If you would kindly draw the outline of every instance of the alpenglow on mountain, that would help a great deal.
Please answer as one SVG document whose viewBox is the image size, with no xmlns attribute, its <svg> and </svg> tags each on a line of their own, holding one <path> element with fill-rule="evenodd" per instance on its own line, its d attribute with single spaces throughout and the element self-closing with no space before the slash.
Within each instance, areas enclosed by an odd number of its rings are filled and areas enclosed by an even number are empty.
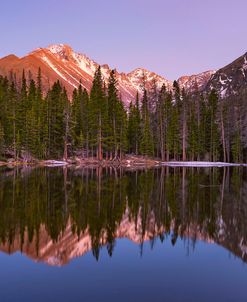
<svg viewBox="0 0 247 302">
<path fill-rule="evenodd" d="M 92 85 L 93 78 L 95 70 L 100 65 L 85 55 L 75 52 L 70 46 L 63 44 L 52 45 L 47 48 L 38 48 L 25 56 L 20 58 L 12 54 L 0 59 L 0 74 L 16 81 L 19 83 L 24 69 L 28 80 L 31 78 L 36 79 L 39 67 L 41 68 L 42 76 L 43 90 L 47 91 L 55 81 L 59 80 L 63 86 L 67 89 L 69 95 L 71 96 L 74 89 L 78 87 L 80 83 L 89 91 Z M 232 63 L 216 71 L 208 71 L 195 75 L 187 76 L 183 76 L 178 79 L 179 86 L 187 92 L 192 93 L 197 90 L 201 92 L 205 90 L 207 91 L 215 88 L 222 98 L 235 94 L 247 86 L 247 53 Z M 167 79 L 155 73 L 142 68 L 138 68 L 129 73 L 123 73 L 116 70 L 116 75 L 120 96 L 125 105 L 128 106 L 130 102 L 135 100 L 137 92 L 142 93 L 144 79 L 146 89 L 151 90 L 154 86 L 159 89 L 164 83 L 169 91 L 172 89 L 173 81 Z M 101 66 L 103 78 L 107 85 L 111 68 L 106 63 Z"/>
</svg>

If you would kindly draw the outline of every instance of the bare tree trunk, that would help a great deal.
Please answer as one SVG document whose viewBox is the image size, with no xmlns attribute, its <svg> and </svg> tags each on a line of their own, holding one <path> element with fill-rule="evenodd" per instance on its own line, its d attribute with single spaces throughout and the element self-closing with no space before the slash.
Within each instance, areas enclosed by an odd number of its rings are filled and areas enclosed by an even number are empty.
<svg viewBox="0 0 247 302">
<path fill-rule="evenodd" d="M 68 158 L 67 144 L 67 141 L 65 139 L 64 144 L 64 154 L 63 158 L 66 162 Z"/>
</svg>

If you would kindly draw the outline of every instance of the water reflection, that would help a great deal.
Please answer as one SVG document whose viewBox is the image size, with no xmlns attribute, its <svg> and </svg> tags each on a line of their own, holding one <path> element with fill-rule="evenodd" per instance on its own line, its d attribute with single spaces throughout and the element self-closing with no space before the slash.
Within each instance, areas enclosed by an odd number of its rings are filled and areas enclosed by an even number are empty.
<svg viewBox="0 0 247 302">
<path fill-rule="evenodd" d="M 0 250 L 9 254 L 20 251 L 36 261 L 42 261 L 52 265 L 64 265 L 74 258 L 91 251 L 96 259 L 100 259 L 100 251 L 102 246 L 106 246 L 110 256 L 114 255 L 114 247 L 118 238 L 126 238 L 140 245 L 140 253 L 142 253 L 142 243 L 149 240 L 152 246 L 157 239 L 163 241 L 167 236 L 174 246 L 178 237 L 189 238 L 195 247 L 197 240 L 219 244 L 246 262 L 247 258 L 247 201 L 246 194 L 247 190 L 246 173 L 244 168 L 160 168 L 149 170 L 138 170 L 134 171 L 123 169 L 103 168 L 99 167 L 94 169 L 84 168 L 26 168 L 10 170 L 2 169 L 0 175 Z"/>
</svg>

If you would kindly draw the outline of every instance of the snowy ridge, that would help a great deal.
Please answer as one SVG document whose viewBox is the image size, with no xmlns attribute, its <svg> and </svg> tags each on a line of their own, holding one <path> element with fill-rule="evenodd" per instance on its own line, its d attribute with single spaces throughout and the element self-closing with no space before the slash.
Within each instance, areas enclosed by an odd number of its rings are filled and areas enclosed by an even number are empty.
<svg viewBox="0 0 247 302">
<path fill-rule="evenodd" d="M 203 72 L 197 75 L 185 76 L 181 77 L 178 79 L 178 83 L 180 87 L 185 89 L 186 92 L 190 92 L 191 93 L 199 91 L 197 92 L 199 92 L 203 91 L 206 85 L 210 79 L 215 73 L 217 71 L 210 71 L 212 70 L 204 72 Z"/>
<path fill-rule="evenodd" d="M 75 52 L 70 46 L 63 44 L 50 45 L 48 48 L 38 48 L 30 54 L 39 58 L 50 68 L 54 71 L 58 78 L 65 84 L 70 96 L 74 88 L 77 88 L 81 80 L 81 82 L 83 87 L 90 90 L 95 72 L 99 65 L 99 64 L 92 60 L 84 54 Z M 152 72 L 142 68 L 138 68 L 128 74 L 124 73 L 115 72 L 119 91 L 119 95 L 127 108 L 130 103 L 135 101 L 137 91 L 141 96 L 143 92 L 143 84 L 145 80 L 146 89 L 151 89 L 154 84 L 155 84 L 159 90 L 165 84 L 168 90 L 172 90 L 172 82 Z M 107 85 L 111 69 L 107 64 L 103 64 L 101 66 L 102 78 Z"/>
<path fill-rule="evenodd" d="M 92 86 L 93 76 L 99 64 L 85 55 L 74 51 L 71 47 L 65 44 L 55 44 L 45 48 L 38 48 L 20 59 L 14 56 L 8 56 L 0 60 L 0 73 L 4 76 L 9 76 L 10 71 L 15 73 L 17 78 L 21 79 L 23 68 L 32 74 L 36 78 L 40 66 L 43 78 L 43 88 L 46 93 L 55 81 L 59 80 L 67 90 L 69 96 L 71 97 L 74 89 L 78 87 L 80 81 L 84 89 L 90 90 Z M 216 71 L 208 71 L 195 75 L 181 77 L 177 80 L 180 88 L 184 88 L 186 93 L 192 94 L 195 92 L 208 92 L 215 88 L 222 98 L 237 94 L 242 87 L 246 87 L 247 83 L 247 53 L 223 68 Z M 173 82 L 155 73 L 143 68 L 138 68 L 128 73 L 125 73 L 116 71 L 116 78 L 118 85 L 119 95 L 127 108 L 131 102 L 135 102 L 137 92 L 142 96 L 144 83 L 147 90 L 152 91 L 155 87 L 158 91 L 164 84 L 170 92 L 173 87 Z M 101 65 L 103 80 L 107 85 L 111 68 L 106 64 Z"/>
<path fill-rule="evenodd" d="M 82 85 L 88 89 L 91 84 L 95 72 L 99 65 L 88 57 L 86 55 L 74 52 L 70 46 L 63 44 L 50 45 L 47 49 L 42 50 L 48 50 L 49 54 L 55 56 L 56 60 L 60 62 L 60 65 L 65 64 L 66 68 L 61 73 L 61 68 L 56 67 L 48 58 L 42 56 L 42 60 L 48 64 L 61 78 L 73 87 L 78 86 L 80 79 L 82 79 Z M 116 75 L 120 96 L 126 106 L 128 106 L 131 101 L 134 102 L 136 97 L 137 92 L 141 95 L 143 91 L 143 84 L 145 81 L 146 88 L 149 89 L 155 84 L 159 90 L 164 84 L 170 91 L 172 88 L 172 82 L 154 73 L 143 68 L 138 68 L 128 74 L 124 73 L 120 73 L 116 71 Z M 102 77 L 107 85 L 111 69 L 107 64 L 101 65 Z M 69 69 L 77 73 L 74 78 L 67 70 Z M 88 85 L 83 85 L 85 81 Z M 72 78 L 73 82 L 69 79 Z"/>
</svg>

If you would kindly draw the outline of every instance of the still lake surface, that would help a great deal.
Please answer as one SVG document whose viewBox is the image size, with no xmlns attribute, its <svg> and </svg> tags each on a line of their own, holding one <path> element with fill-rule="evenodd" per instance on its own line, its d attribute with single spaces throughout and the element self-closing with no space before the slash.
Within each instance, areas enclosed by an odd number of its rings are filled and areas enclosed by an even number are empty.
<svg viewBox="0 0 247 302">
<path fill-rule="evenodd" d="M 232 168 L 172 168 L 142 169 L 134 170 L 106 168 L 46 168 L 0 169 L 0 301 L 125 301 L 232 301 L 237 302 L 247 302 L 247 169 L 242 167 Z"/>
</svg>

